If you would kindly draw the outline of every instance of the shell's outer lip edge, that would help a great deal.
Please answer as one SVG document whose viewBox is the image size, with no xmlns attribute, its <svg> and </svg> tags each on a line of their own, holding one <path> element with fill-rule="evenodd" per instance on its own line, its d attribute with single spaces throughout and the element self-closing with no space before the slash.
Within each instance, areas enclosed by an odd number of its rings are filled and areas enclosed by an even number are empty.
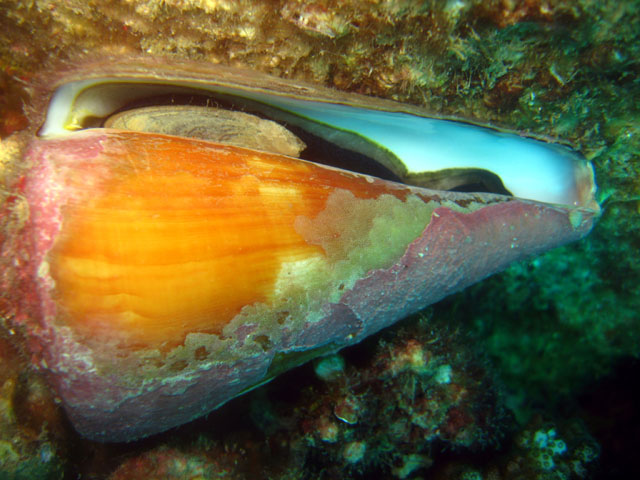
<svg viewBox="0 0 640 480">
<path fill-rule="evenodd" d="M 71 81 L 93 80 L 108 76 L 120 79 L 132 76 L 142 79 L 148 79 L 151 72 L 161 82 L 183 79 L 204 84 L 213 82 L 223 86 L 262 92 L 270 95 L 291 96 L 303 99 L 312 96 L 323 102 L 374 108 L 372 109 L 408 113 L 414 115 L 463 123 L 509 133 L 515 133 L 524 137 L 575 148 L 571 143 L 563 139 L 533 132 L 515 132 L 507 126 L 493 123 L 481 122 L 473 118 L 442 114 L 431 112 L 421 106 L 399 102 L 395 100 L 339 90 L 320 85 L 274 76 L 264 72 L 217 64 L 208 64 L 169 57 L 133 56 L 123 59 L 119 57 L 84 58 L 72 64 L 66 62 L 53 70 L 58 72 L 52 80 L 50 69 L 43 73 L 41 82 L 36 82 L 36 93 L 32 96 L 42 96 L 49 98 L 57 88 Z"/>
<path fill-rule="evenodd" d="M 224 88 L 254 92 L 286 98 L 290 97 L 306 101 L 312 95 L 315 101 L 331 104 L 350 106 L 397 113 L 404 113 L 416 116 L 460 123 L 504 133 L 516 134 L 521 137 L 573 148 L 571 144 L 563 139 L 533 132 L 517 132 L 507 126 L 479 121 L 473 118 L 435 113 L 416 105 L 408 104 L 389 99 L 369 96 L 353 92 L 347 92 L 313 84 L 301 83 L 255 71 L 216 65 L 202 72 L 208 78 L 200 78 L 194 75 L 176 74 L 177 69 L 168 70 L 166 65 L 153 64 L 154 68 L 164 67 L 164 70 L 154 72 L 155 78 L 149 79 L 149 72 L 143 69 L 131 69 L 132 64 L 122 63 L 110 66 L 100 62 L 95 66 L 86 71 L 82 66 L 76 68 L 62 76 L 55 82 L 46 84 L 46 97 L 51 98 L 58 89 L 70 83 L 89 85 L 101 84 L 109 81 L 124 82 L 131 80 L 135 83 L 141 83 L 199 85 L 203 87 L 214 85 Z M 148 62 L 148 58 L 143 57 L 139 60 Z M 273 86 L 267 87 L 269 83 Z"/>
</svg>

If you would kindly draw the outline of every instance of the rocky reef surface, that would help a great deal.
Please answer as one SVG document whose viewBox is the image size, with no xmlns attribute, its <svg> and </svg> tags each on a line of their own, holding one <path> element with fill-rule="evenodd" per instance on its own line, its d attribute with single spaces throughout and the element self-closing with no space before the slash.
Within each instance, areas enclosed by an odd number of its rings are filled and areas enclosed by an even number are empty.
<svg viewBox="0 0 640 480">
<path fill-rule="evenodd" d="M 271 0 L 216 0 L 22 1 L 0 0 L 0 177 L 2 185 L 15 184 L 21 173 L 18 132 L 30 126 L 28 106 L 31 81 L 61 62 L 89 56 L 141 54 L 246 67 L 279 76 L 424 106 L 439 114 L 459 116 L 570 142 L 594 164 L 603 214 L 589 238 L 517 265 L 350 349 L 306 365 L 188 425 L 137 443 L 109 445 L 87 442 L 75 434 L 31 358 L 24 340 L 10 318 L 0 313 L 0 478 L 37 478 L 394 478 L 509 479 L 632 478 L 640 469 L 630 453 L 638 433 L 637 397 L 629 386 L 638 376 L 640 289 L 640 111 L 635 99 L 640 98 L 640 7 L 636 1 L 544 0 L 351 1 Z M 3 218 L 1 241 L 17 233 L 30 212 L 22 196 L 0 185 Z M 0 292 L 0 304 L 12 301 Z"/>
</svg>

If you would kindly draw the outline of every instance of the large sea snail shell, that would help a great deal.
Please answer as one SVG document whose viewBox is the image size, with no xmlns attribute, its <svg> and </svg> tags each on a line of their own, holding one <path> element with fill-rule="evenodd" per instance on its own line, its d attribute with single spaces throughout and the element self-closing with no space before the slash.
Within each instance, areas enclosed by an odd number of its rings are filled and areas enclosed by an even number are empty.
<svg viewBox="0 0 640 480">
<path fill-rule="evenodd" d="M 31 255 L 19 296 L 25 325 L 75 427 L 86 437 L 107 441 L 133 440 L 184 423 L 310 358 L 352 344 L 403 317 L 506 266 L 510 262 L 587 235 L 597 211 L 591 165 L 568 148 L 468 124 L 429 117 L 419 108 L 292 83 L 253 73 L 194 64 L 164 64 L 149 60 L 89 64 L 65 73 L 54 86 L 43 125 L 27 152 L 31 168 L 25 188 L 31 214 L 24 239 Z M 302 160 L 309 150 L 312 158 L 346 158 L 364 164 L 363 171 L 423 185 L 446 185 L 465 190 L 494 182 L 514 196 L 483 192 L 456 192 L 412 186 Z M 200 134 L 214 123 L 229 135 L 183 138 L 185 132 Z M 243 109 L 241 114 L 201 113 L 211 106 Z M 125 130 L 140 120 L 145 127 Z M 165 130 L 167 118 L 178 125 Z M 175 121 L 193 115 L 199 120 Z M 242 139 L 246 126 L 251 140 Z"/>
</svg>

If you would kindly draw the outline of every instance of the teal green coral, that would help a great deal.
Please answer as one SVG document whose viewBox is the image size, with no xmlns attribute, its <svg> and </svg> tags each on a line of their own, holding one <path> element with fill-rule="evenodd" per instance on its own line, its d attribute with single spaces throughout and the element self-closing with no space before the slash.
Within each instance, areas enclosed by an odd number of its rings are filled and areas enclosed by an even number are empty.
<svg viewBox="0 0 640 480">
<path fill-rule="evenodd" d="M 526 420 L 531 407 L 553 407 L 566 401 L 588 383 L 605 374 L 616 360 L 623 356 L 634 354 L 640 350 L 640 328 L 636 313 L 640 307 L 638 287 L 632 284 L 637 272 L 617 282 L 615 278 L 607 278 L 606 268 L 611 258 L 594 255 L 594 245 L 603 241 L 600 237 L 582 242 L 579 246 L 560 248 L 534 260 L 517 264 L 501 275 L 497 276 L 461 295 L 460 301 L 467 303 L 473 297 L 474 312 L 466 312 L 473 321 L 472 328 L 477 336 L 483 339 L 486 350 L 499 368 L 510 397 L 510 405 L 522 420 Z"/>
<path fill-rule="evenodd" d="M 621 358 L 640 354 L 640 255 L 640 109 L 635 99 L 640 98 L 640 3 L 611 2 L 560 2 L 571 6 L 563 22 L 547 25 L 542 22 L 522 22 L 502 28 L 479 26 L 476 35 L 462 39 L 463 53 L 450 59 L 453 71 L 468 72 L 476 81 L 469 82 L 464 95 L 448 105 L 456 111 L 473 111 L 495 121 L 528 131 L 569 140 L 593 161 L 604 213 L 592 234 L 580 243 L 554 250 L 538 258 L 512 266 L 508 271 L 464 292 L 441 307 L 455 306 L 453 322 L 466 323 L 501 371 L 514 410 L 524 419 L 533 407 L 549 407 L 568 401 L 590 382 L 602 376 Z"/>
</svg>

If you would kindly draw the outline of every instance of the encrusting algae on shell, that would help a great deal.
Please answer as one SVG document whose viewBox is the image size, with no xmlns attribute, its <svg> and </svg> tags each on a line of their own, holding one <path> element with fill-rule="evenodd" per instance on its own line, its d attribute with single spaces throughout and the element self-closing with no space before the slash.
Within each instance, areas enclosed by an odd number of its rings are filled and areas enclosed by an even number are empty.
<svg viewBox="0 0 640 480">
<path fill-rule="evenodd" d="M 502 149 L 505 143 L 530 152 L 560 177 L 557 189 L 567 203 L 545 203 L 547 197 L 528 199 L 485 191 L 485 167 L 447 166 L 442 170 L 464 170 L 464 183 L 449 191 L 413 186 L 304 160 L 307 149 L 339 158 L 355 155 L 394 179 L 411 170 L 411 160 L 371 136 L 378 122 L 406 121 L 420 125 L 433 119 L 419 109 L 241 72 L 195 64 L 159 65 L 157 61 L 139 60 L 76 70 L 57 85 L 42 130 L 32 139 L 24 157 L 30 166 L 23 188 L 31 212 L 23 232 L 23 246 L 30 260 L 17 269 L 16 317 L 24 326 L 74 426 L 84 436 L 101 441 L 125 441 L 143 437 L 189 421 L 309 359 L 350 345 L 466 286 L 506 267 L 509 263 L 587 235 L 598 212 L 590 165 L 569 149 L 476 126 L 434 119 L 489 142 L 478 149 Z M 181 100 L 188 103 L 232 105 L 286 125 L 302 140 L 288 138 L 302 158 L 275 153 L 269 146 L 184 137 L 182 125 L 160 133 L 107 127 L 103 120 L 130 108 L 147 108 L 152 101 L 167 107 Z M 318 106 L 350 120 L 335 126 L 314 110 Z M 511 189 L 511 171 L 488 172 Z"/>
</svg>

